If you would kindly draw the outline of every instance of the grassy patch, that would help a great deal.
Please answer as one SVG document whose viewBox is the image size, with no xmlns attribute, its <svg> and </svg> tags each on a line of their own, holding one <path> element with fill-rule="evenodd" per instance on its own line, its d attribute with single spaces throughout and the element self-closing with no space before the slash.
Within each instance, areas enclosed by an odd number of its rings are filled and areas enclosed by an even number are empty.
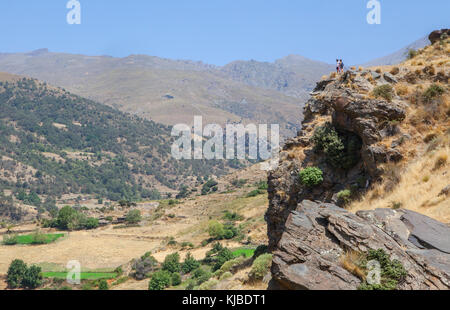
<svg viewBox="0 0 450 310">
<path fill-rule="evenodd" d="M 54 242 L 60 238 L 64 237 L 64 234 L 60 233 L 61 234 L 38 234 L 39 238 L 36 238 L 36 234 L 22 235 L 20 235 L 12 236 L 8 238 L 8 242 L 4 242 L 4 244 L 10 245 L 19 244 L 25 245 L 40 244 L 49 244 L 53 242 Z"/>
<path fill-rule="evenodd" d="M 247 258 L 253 257 L 254 253 L 255 253 L 255 249 L 243 248 L 239 249 L 237 249 L 232 252 L 235 257 L 245 256 Z"/>
</svg>

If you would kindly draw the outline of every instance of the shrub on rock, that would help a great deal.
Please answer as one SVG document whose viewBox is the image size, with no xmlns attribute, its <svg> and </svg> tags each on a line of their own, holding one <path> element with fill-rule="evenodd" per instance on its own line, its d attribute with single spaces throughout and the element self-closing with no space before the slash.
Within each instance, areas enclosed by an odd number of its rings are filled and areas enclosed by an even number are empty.
<svg viewBox="0 0 450 310">
<path fill-rule="evenodd" d="M 309 167 L 307 168 L 302 170 L 299 175 L 301 183 L 309 187 L 317 186 L 323 182 L 323 173 L 319 168 L 315 167 Z"/>
</svg>

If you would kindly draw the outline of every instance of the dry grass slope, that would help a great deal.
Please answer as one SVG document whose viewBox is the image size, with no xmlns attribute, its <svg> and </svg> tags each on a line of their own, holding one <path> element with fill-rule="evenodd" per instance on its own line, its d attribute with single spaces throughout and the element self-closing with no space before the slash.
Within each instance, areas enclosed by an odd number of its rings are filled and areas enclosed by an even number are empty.
<svg viewBox="0 0 450 310">
<path fill-rule="evenodd" d="M 389 164 L 385 166 L 385 174 L 383 182 L 374 185 L 360 200 L 353 203 L 349 208 L 353 211 L 381 208 L 405 208 L 421 213 L 446 223 L 450 223 L 450 196 L 446 190 L 450 184 L 450 119 L 450 89 L 448 83 L 448 78 L 450 70 L 450 45 L 448 39 L 446 42 L 438 43 L 418 51 L 418 55 L 398 66 L 379 67 L 380 71 L 394 73 L 403 72 L 407 80 L 395 85 L 396 94 L 408 105 L 408 115 L 406 121 L 397 125 L 406 137 L 399 148 L 405 157 L 403 161 L 397 165 Z M 383 141 L 384 145 L 390 145 L 395 138 L 390 138 Z M 440 89 L 438 94 L 433 94 L 430 89 Z M 430 76 L 435 76 L 434 81 Z"/>
</svg>

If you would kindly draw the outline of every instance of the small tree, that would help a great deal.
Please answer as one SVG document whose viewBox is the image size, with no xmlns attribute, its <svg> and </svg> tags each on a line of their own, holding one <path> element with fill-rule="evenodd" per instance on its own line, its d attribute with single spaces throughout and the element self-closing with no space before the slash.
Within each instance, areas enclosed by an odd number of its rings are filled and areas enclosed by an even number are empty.
<svg viewBox="0 0 450 310">
<path fill-rule="evenodd" d="M 154 273 L 149 283 L 149 290 L 163 290 L 171 285 L 171 273 L 165 270 L 161 270 L 159 271 Z"/>
<path fill-rule="evenodd" d="M 13 289 L 16 288 L 20 287 L 23 279 L 27 270 L 27 266 L 22 260 L 16 259 L 10 265 L 7 274 L 7 279 L 8 287 Z"/>
<path fill-rule="evenodd" d="M 74 228 L 74 221 L 76 220 L 77 216 L 77 211 L 73 209 L 73 208 L 69 206 L 65 206 L 58 212 L 57 223 L 58 228 L 62 229 L 63 230 L 69 230 Z"/>
<path fill-rule="evenodd" d="M 216 221 L 212 221 L 209 223 L 208 230 L 209 234 L 211 238 L 218 239 L 222 239 L 225 233 L 224 226 L 220 222 Z"/>
<path fill-rule="evenodd" d="M 30 266 L 26 271 L 22 280 L 21 286 L 25 288 L 32 289 L 34 289 L 38 287 L 42 284 L 42 272 L 41 267 L 34 266 Z"/>
<path fill-rule="evenodd" d="M 180 264 L 180 257 L 178 253 L 178 252 L 171 254 L 166 256 L 162 266 L 162 269 L 167 271 L 171 273 L 178 272 L 179 272 L 181 267 Z"/>
<path fill-rule="evenodd" d="M 90 229 L 94 229 L 98 227 L 99 225 L 99 220 L 95 218 L 90 217 L 89 219 L 88 217 L 84 225 L 84 228 L 90 230 Z"/>
<path fill-rule="evenodd" d="M 187 274 L 200 267 L 200 262 L 199 262 L 193 257 L 191 253 L 187 253 L 186 257 L 183 264 L 181 268 L 184 274 Z"/>
<path fill-rule="evenodd" d="M 141 280 L 147 278 L 149 274 L 157 269 L 158 265 L 158 263 L 156 259 L 152 256 L 151 257 L 151 253 L 146 253 L 146 254 L 136 261 L 134 263 L 131 268 L 135 271 L 133 275 L 137 280 Z"/>
<path fill-rule="evenodd" d="M 140 210 L 132 210 L 130 211 L 129 211 L 126 217 L 126 219 L 127 223 L 131 224 L 135 224 L 139 223 L 142 219 L 141 213 Z"/>
<path fill-rule="evenodd" d="M 218 253 L 217 257 L 216 262 L 213 267 L 214 272 L 215 271 L 221 268 L 224 263 L 234 258 L 234 256 L 232 252 L 228 248 L 224 248 Z"/>
<path fill-rule="evenodd" d="M 105 279 L 101 279 L 103 280 L 100 280 L 98 288 L 100 289 L 98 290 L 108 290 L 109 288 L 107 281 Z"/>
<path fill-rule="evenodd" d="M 176 272 L 172 274 L 171 281 L 172 286 L 176 286 L 180 285 L 182 281 L 181 282 L 181 277 L 180 273 Z"/>
</svg>

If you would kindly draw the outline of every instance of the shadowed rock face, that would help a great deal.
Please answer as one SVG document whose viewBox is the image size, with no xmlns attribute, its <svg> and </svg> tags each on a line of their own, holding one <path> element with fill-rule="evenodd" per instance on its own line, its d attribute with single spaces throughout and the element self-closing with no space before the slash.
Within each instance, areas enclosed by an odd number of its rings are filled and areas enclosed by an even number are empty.
<svg viewBox="0 0 450 310">
<path fill-rule="evenodd" d="M 332 204 L 316 203 L 309 201 L 303 201 L 289 215 L 285 225 L 285 229 L 274 253 L 272 272 L 277 286 L 286 289 L 331 290 L 354 290 L 361 284 L 361 280 L 341 266 L 340 257 L 344 252 L 349 250 L 365 252 L 371 249 L 383 249 L 393 259 L 398 259 L 408 272 L 407 278 L 397 287 L 404 290 L 419 289 L 450 289 L 450 254 L 446 253 L 449 244 L 450 228 L 425 216 L 406 210 L 379 209 L 372 211 L 365 211 L 353 214 Z"/>
</svg>

